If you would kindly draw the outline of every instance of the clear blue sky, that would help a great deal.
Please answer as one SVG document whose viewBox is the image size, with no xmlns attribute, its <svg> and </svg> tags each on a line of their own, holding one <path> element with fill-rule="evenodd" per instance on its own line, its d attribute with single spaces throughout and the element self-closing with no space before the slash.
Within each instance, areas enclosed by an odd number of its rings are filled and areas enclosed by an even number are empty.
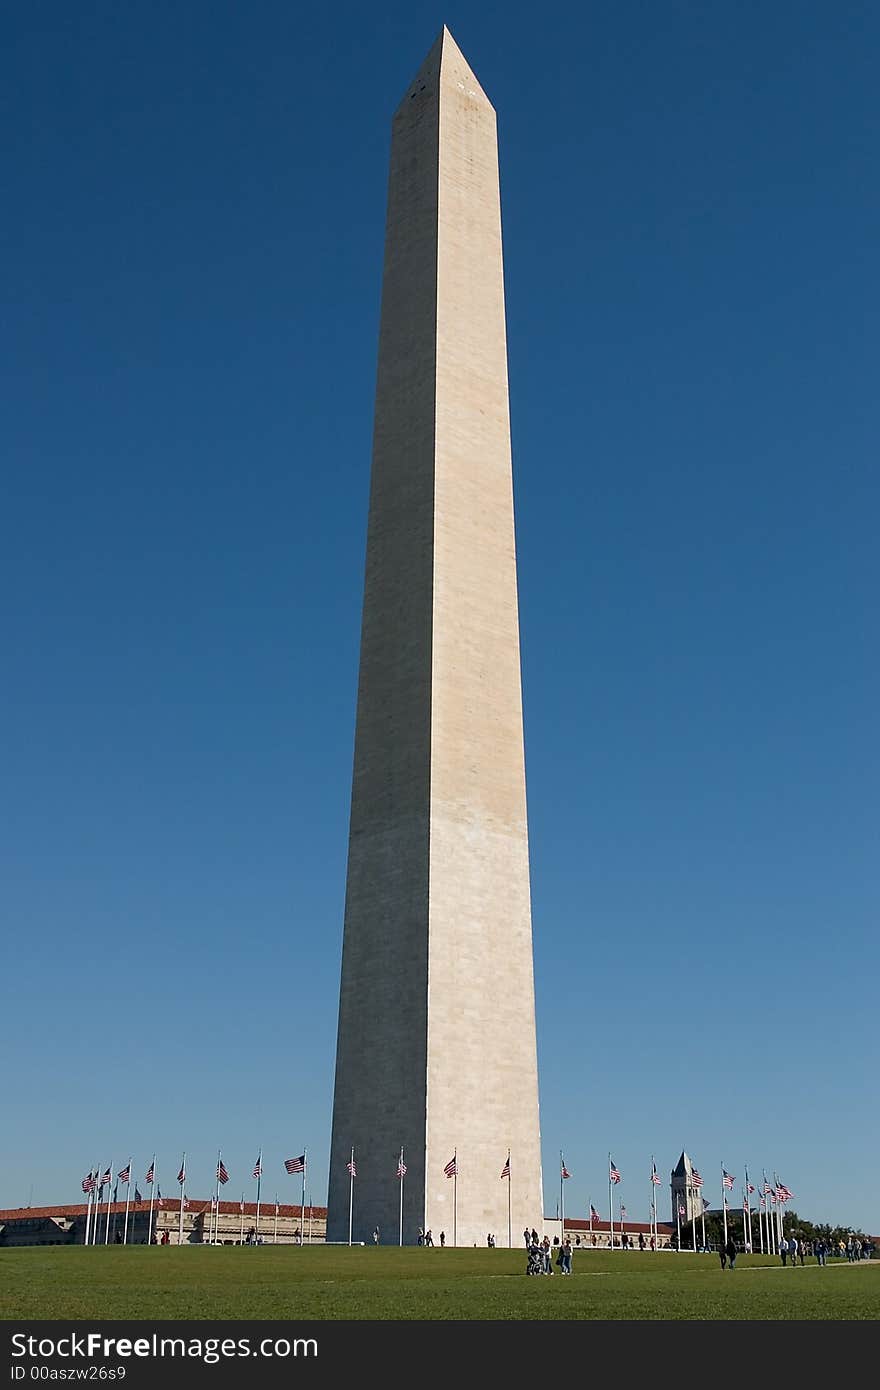
<svg viewBox="0 0 880 1390">
<path fill-rule="evenodd" d="M 260 3 L 28 4 L 7 13 L 0 97 L 4 146 L 2 634 L 2 1042 L 4 1058 L 0 1204 L 72 1200 L 90 1163 L 134 1159 L 141 1177 L 155 1147 L 167 1192 L 185 1146 L 194 1196 L 207 1193 L 219 1144 L 237 1196 L 263 1143 L 269 1193 L 299 1194 L 281 1160 L 309 1147 L 314 1201 L 325 1199 L 390 114 L 445 20 L 499 110 L 547 1211 L 555 1210 L 559 1148 L 571 1170 L 566 1209 L 605 1204 L 609 1148 L 631 1217 L 646 1215 L 651 1153 L 665 1177 L 686 1144 L 717 1202 L 717 1170 L 776 1168 L 804 1214 L 880 1228 L 877 1188 L 878 455 L 879 11 L 866 3 L 466 4 L 307 7 Z"/>
</svg>

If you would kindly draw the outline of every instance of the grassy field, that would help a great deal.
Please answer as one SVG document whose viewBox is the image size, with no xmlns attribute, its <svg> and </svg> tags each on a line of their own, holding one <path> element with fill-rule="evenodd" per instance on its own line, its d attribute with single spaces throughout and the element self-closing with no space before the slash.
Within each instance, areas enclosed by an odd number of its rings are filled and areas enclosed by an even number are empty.
<svg viewBox="0 0 880 1390">
<path fill-rule="evenodd" d="M 790 1269 L 758 1256 L 738 1260 L 735 1272 L 722 1272 L 715 1256 L 594 1252 L 575 1254 L 573 1277 L 525 1278 L 524 1255 L 520 1251 L 265 1247 L 257 1248 L 29 1248 L 0 1251 L 0 1313 L 4 1319 L 348 1319 L 876 1319 L 880 1314 L 880 1261 Z"/>
</svg>

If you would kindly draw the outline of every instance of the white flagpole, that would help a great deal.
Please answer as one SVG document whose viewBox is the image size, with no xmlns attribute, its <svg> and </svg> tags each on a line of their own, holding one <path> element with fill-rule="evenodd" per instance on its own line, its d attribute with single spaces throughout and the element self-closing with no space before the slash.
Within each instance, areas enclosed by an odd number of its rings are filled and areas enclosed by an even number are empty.
<svg viewBox="0 0 880 1390">
<path fill-rule="evenodd" d="M 312 1226 L 313 1208 L 311 1194 L 309 1191 L 309 1219 L 308 1242 L 310 1245 L 312 1242 Z"/>
<path fill-rule="evenodd" d="M 454 1151 L 454 1159 L 455 1165 L 453 1178 L 454 1184 L 453 1192 L 454 1196 L 453 1221 L 453 1247 L 457 1247 L 457 1147 Z"/>
<path fill-rule="evenodd" d="M 508 1154 L 507 1166 L 508 1170 L 508 1243 L 509 1249 L 513 1249 L 512 1242 L 512 1215 L 511 1192 L 511 1183 L 510 1148 Z"/>
<path fill-rule="evenodd" d="M 277 1193 L 275 1197 L 274 1216 L 273 1239 L 273 1244 L 277 1243 L 278 1210 L 278 1200 Z"/>
<path fill-rule="evenodd" d="M 759 1199 L 758 1215 L 760 1252 L 763 1256 L 764 1252 L 764 1240 L 763 1217 L 763 1212 L 762 1203 L 766 1200 L 762 1195 Z"/>
<path fill-rule="evenodd" d="M 589 1229 L 591 1236 L 593 1233 L 593 1205 L 590 1199 L 589 1225 Z"/>
<path fill-rule="evenodd" d="M 86 1219 L 84 1239 L 84 1245 L 88 1246 L 90 1242 L 90 1233 L 91 1221 L 92 1201 L 94 1189 L 90 1187 L 87 1193 L 87 1204 Z M 92 1170 L 90 1170 L 90 1180 Z"/>
<path fill-rule="evenodd" d="M 182 1180 L 180 1184 L 179 1228 L 179 1245 L 183 1245 L 183 1213 L 184 1193 L 186 1178 L 186 1167 L 185 1163 L 186 1157 L 186 1151 L 183 1151 L 182 1162 L 180 1172 L 182 1176 Z"/>
<path fill-rule="evenodd" d="M 608 1157 L 608 1171 L 609 1177 L 608 1181 L 609 1193 L 609 1224 L 610 1226 L 609 1239 L 610 1248 L 613 1252 L 614 1246 L 613 1204 L 613 1190 L 611 1178 L 611 1172 L 610 1151 Z"/>
<path fill-rule="evenodd" d="M 108 1169 L 110 1176 L 110 1181 L 108 1187 L 108 1194 L 106 1220 L 104 1243 L 106 1246 L 109 1242 L 109 1231 L 113 1181 L 112 1176 L 112 1162 Z"/>
<path fill-rule="evenodd" d="M 399 1246 L 402 1247 L 403 1223 L 403 1192 L 404 1176 L 402 1171 L 404 1166 L 404 1149 L 401 1145 L 399 1161 L 398 1174 L 400 1187 L 399 1206 Z"/>
<path fill-rule="evenodd" d="M 560 1237 L 560 1246 L 564 1240 L 564 1180 L 562 1175 L 564 1170 L 564 1164 L 563 1153 L 560 1149 L 560 1218 L 561 1222 Z"/>
<path fill-rule="evenodd" d="M 653 1178 L 655 1171 L 655 1167 L 654 1154 L 652 1157 L 651 1190 L 650 1196 L 649 1221 L 650 1233 L 655 1239 L 655 1248 L 656 1246 L 655 1213 L 655 1186 L 653 1182 Z"/>
<path fill-rule="evenodd" d="M 677 1241 L 677 1252 L 680 1253 L 681 1249 L 681 1227 L 680 1223 L 681 1209 L 681 1198 L 675 1195 L 674 1200 L 676 1204 Z"/>
<path fill-rule="evenodd" d="M 242 1191 L 240 1202 L 240 1245 L 243 1245 L 245 1206 L 245 1195 Z"/>
<path fill-rule="evenodd" d="M 147 1242 L 148 1248 L 152 1245 L 153 1210 L 154 1206 L 154 1193 L 156 1184 L 155 1155 L 154 1153 L 150 1171 L 152 1172 L 153 1179 L 150 1185 L 150 1202 L 148 1224 L 148 1235 Z"/>
<path fill-rule="evenodd" d="M 128 1164 L 129 1181 L 126 1185 L 126 1200 L 123 1244 L 127 1246 L 127 1236 L 129 1220 L 129 1214 L 132 1168 L 132 1158 L 130 1157 Z"/>
<path fill-rule="evenodd" d="M 782 1241 L 785 1239 L 784 1232 L 784 1205 L 779 1196 L 779 1191 L 778 1176 L 774 1170 L 774 1186 L 776 1190 L 777 1200 L 777 1212 L 778 1214 L 777 1221 L 779 1232 L 779 1245 L 781 1250 Z"/>
<path fill-rule="evenodd" d="M 301 1213 L 300 1231 L 301 1230 L 300 1242 L 301 1246 L 304 1242 L 305 1212 L 306 1171 L 307 1166 L 306 1151 L 304 1151 L 304 1156 L 302 1182 Z"/>
<path fill-rule="evenodd" d="M 745 1202 L 747 1211 L 748 1229 L 747 1249 L 751 1253 L 752 1245 L 752 1232 L 751 1209 L 749 1189 L 749 1178 L 747 1166 L 744 1166 L 745 1178 Z"/>
<path fill-rule="evenodd" d="M 261 1182 L 262 1158 L 262 1147 L 260 1146 L 257 1166 L 258 1170 L 257 1183 L 256 1208 L 256 1221 L 255 1236 L 258 1244 L 260 1232 L 259 1226 L 260 1218 L 260 1204 Z"/>
<path fill-rule="evenodd" d="M 706 1246 L 705 1225 L 705 1210 L 706 1204 L 702 1197 L 702 1189 L 699 1190 L 699 1195 L 701 1207 L 701 1241 L 704 1251 Z"/>
<path fill-rule="evenodd" d="M 216 1244 L 219 1233 L 219 1212 L 220 1190 L 220 1166 L 222 1159 L 222 1152 L 218 1148 L 218 1155 L 216 1177 L 215 1212 L 214 1217 L 214 1232 L 212 1244 Z"/>
<path fill-rule="evenodd" d="M 723 1224 L 723 1233 L 724 1243 L 726 1246 L 728 1237 L 727 1226 L 727 1211 L 726 1190 L 724 1184 L 724 1167 L 722 1163 L 722 1202 Z"/>
<path fill-rule="evenodd" d="M 350 1182 L 349 1226 L 349 1233 L 348 1244 L 350 1248 L 352 1244 L 353 1201 L 354 1177 L 354 1146 L 351 1149 L 351 1156 L 349 1168 Z"/>
</svg>

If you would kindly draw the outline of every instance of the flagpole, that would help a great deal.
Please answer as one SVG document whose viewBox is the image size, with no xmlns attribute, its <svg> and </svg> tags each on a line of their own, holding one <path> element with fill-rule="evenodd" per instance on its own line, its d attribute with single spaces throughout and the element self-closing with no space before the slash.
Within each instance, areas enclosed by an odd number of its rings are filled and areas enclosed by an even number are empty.
<svg viewBox="0 0 880 1390">
<path fill-rule="evenodd" d="M 240 1202 L 240 1237 L 239 1242 L 243 1246 L 244 1228 L 245 1204 L 245 1193 L 242 1191 Z"/>
<path fill-rule="evenodd" d="M 512 1249 L 512 1215 L 511 1192 L 511 1179 L 510 1156 L 510 1151 L 509 1149 L 507 1162 L 508 1172 L 508 1243 L 509 1249 Z"/>
<path fill-rule="evenodd" d="M 453 1178 L 454 1184 L 453 1233 L 453 1247 L 457 1247 L 457 1147 L 454 1151 L 454 1161 L 455 1165 Z"/>
<path fill-rule="evenodd" d="M 312 1244 L 312 1224 L 313 1208 L 311 1196 L 309 1192 L 309 1226 L 308 1243 Z"/>
<path fill-rule="evenodd" d="M 701 1188 L 699 1193 L 701 1204 L 701 1241 L 704 1252 L 706 1247 L 705 1226 L 705 1214 L 706 1204 L 702 1197 Z"/>
<path fill-rule="evenodd" d="M 777 1209 L 778 1215 L 777 1222 L 779 1230 L 779 1248 L 782 1249 L 782 1242 L 785 1238 L 784 1233 L 784 1204 L 780 1198 L 779 1191 L 778 1174 L 774 1171 L 774 1186 L 776 1191 L 777 1201 Z"/>
<path fill-rule="evenodd" d="M 352 1145 L 351 1152 L 351 1157 L 349 1166 L 350 1182 L 349 1224 L 349 1235 L 348 1242 L 350 1248 L 352 1244 L 353 1201 L 354 1175 L 354 1148 Z"/>
<path fill-rule="evenodd" d="M 609 1151 L 608 1158 L 608 1171 L 609 1177 L 608 1181 L 609 1193 L 609 1223 L 610 1227 L 609 1236 L 609 1246 L 612 1251 L 614 1250 L 613 1202 L 613 1190 L 611 1178 L 611 1159 Z"/>
<path fill-rule="evenodd" d="M 677 1252 L 681 1253 L 681 1227 L 680 1223 L 681 1211 L 681 1204 L 680 1197 L 675 1197 L 676 1207 L 677 1239 Z"/>
<path fill-rule="evenodd" d="M 301 1230 L 300 1243 L 302 1245 L 304 1241 L 305 1214 L 304 1216 L 305 1202 L 306 1178 L 307 1159 L 306 1152 L 304 1150 L 304 1156 L 302 1180 L 301 1215 L 300 1230 Z"/>
<path fill-rule="evenodd" d="M 722 1202 L 723 1224 L 723 1231 L 724 1243 L 726 1246 L 728 1237 L 727 1226 L 727 1206 L 724 1181 L 724 1167 L 722 1163 Z"/>
<path fill-rule="evenodd" d="M 89 1246 L 89 1242 L 91 1222 L 92 1198 L 94 1189 L 90 1186 L 87 1192 L 87 1203 L 86 1218 L 84 1240 L 84 1246 Z M 92 1170 L 90 1170 L 89 1179 L 90 1183 Z"/>
<path fill-rule="evenodd" d="M 108 1195 L 106 1219 L 104 1243 L 105 1245 L 109 1244 L 109 1231 L 112 1196 L 112 1162 L 107 1170 L 110 1175 L 110 1181 L 108 1185 Z"/>
<path fill-rule="evenodd" d="M 215 1244 L 219 1223 L 220 1179 L 219 1181 L 220 1166 L 222 1159 L 222 1151 L 218 1148 L 218 1155 L 215 1179 L 215 1193 L 213 1219 L 213 1231 L 210 1244 Z"/>
<path fill-rule="evenodd" d="M 404 1193 L 403 1189 L 404 1179 L 404 1147 L 401 1145 L 399 1161 L 398 1174 L 400 1186 L 399 1203 L 399 1247 L 402 1248 L 403 1222 L 403 1201 Z"/>
<path fill-rule="evenodd" d="M 749 1187 L 749 1178 L 747 1166 L 744 1166 L 745 1178 L 745 1198 L 748 1220 L 748 1240 L 747 1242 L 748 1252 L 751 1253 L 753 1241 L 752 1238 L 752 1228 L 750 1198 Z"/>
<path fill-rule="evenodd" d="M 123 1244 L 127 1246 L 127 1237 L 129 1218 L 129 1210 L 131 1186 L 131 1180 L 132 1158 L 130 1157 L 127 1170 L 129 1175 L 129 1179 L 126 1185 L 126 1203 L 124 1223 L 124 1231 Z"/>
<path fill-rule="evenodd" d="M 181 1168 L 179 1221 L 179 1245 L 183 1245 L 183 1212 L 184 1192 L 186 1177 L 186 1168 L 185 1164 L 186 1156 L 186 1151 L 183 1151 Z"/>
<path fill-rule="evenodd" d="M 256 1217 L 256 1225 L 255 1232 L 257 1243 L 259 1243 L 260 1198 L 261 1188 L 262 1162 L 262 1147 L 260 1146 L 259 1154 L 257 1164 L 258 1171 L 257 1182 Z"/>
<path fill-rule="evenodd" d="M 151 1162 L 152 1181 L 150 1184 L 150 1200 L 148 1224 L 148 1236 L 147 1241 L 148 1249 L 151 1245 L 152 1239 L 154 1193 L 156 1181 L 155 1162 L 155 1153 Z"/>
<path fill-rule="evenodd" d="M 653 1177 L 655 1172 L 655 1163 L 654 1156 L 652 1153 L 652 1168 L 649 1216 L 649 1221 L 650 1233 L 655 1239 L 655 1249 L 656 1247 L 655 1210 L 655 1185 L 653 1181 Z"/>
<path fill-rule="evenodd" d="M 273 1239 L 273 1244 L 277 1243 L 278 1210 L 278 1203 L 277 1192 L 275 1198 L 274 1216 Z"/>
<path fill-rule="evenodd" d="M 564 1180 L 562 1175 L 564 1171 L 564 1162 L 563 1153 L 560 1149 L 560 1218 L 561 1222 L 560 1237 L 560 1246 L 564 1240 Z"/>
</svg>

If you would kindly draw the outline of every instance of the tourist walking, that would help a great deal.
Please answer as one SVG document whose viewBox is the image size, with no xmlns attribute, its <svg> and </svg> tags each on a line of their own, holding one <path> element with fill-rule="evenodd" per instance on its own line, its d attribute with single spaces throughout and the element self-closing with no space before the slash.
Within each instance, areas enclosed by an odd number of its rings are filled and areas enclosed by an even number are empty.
<svg viewBox="0 0 880 1390">
<path fill-rule="evenodd" d="M 726 1245 L 726 1250 L 729 1267 L 732 1272 L 735 1267 L 735 1263 L 737 1255 L 737 1247 L 735 1241 L 731 1233 L 728 1238 Z"/>
</svg>

